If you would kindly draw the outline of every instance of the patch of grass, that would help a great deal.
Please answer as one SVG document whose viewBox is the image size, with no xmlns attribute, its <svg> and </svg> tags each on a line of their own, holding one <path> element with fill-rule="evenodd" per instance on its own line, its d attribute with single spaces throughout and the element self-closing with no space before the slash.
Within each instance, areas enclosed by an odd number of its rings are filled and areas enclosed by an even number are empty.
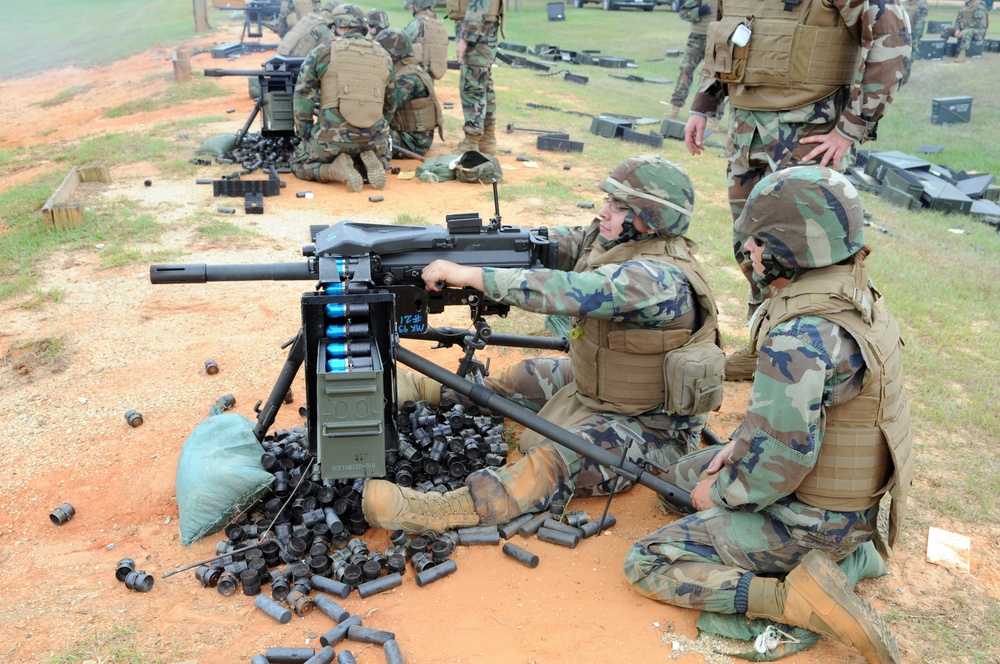
<svg viewBox="0 0 1000 664">
<path fill-rule="evenodd" d="M 17 340 L 12 343 L 8 351 L 1 359 L 4 366 L 8 366 L 18 374 L 26 375 L 44 367 L 63 364 L 59 361 L 67 352 L 67 340 L 65 336 L 28 340 Z"/>
<path fill-rule="evenodd" d="M 92 89 L 93 85 L 79 85 L 64 89 L 52 97 L 39 103 L 38 106 L 44 108 L 48 108 L 60 105 L 65 103 L 80 95 L 87 93 Z"/>
<path fill-rule="evenodd" d="M 197 232 L 207 238 L 216 239 L 221 239 L 236 238 L 242 236 L 259 236 L 260 233 L 252 229 L 243 227 L 228 221 L 209 217 L 206 222 L 201 224 L 196 228 Z"/>
<path fill-rule="evenodd" d="M 65 664 L 87 660 L 91 660 L 109 664 L 161 664 L 169 660 L 140 650 L 135 641 L 135 636 L 142 631 L 133 625 L 116 626 L 107 631 L 95 632 L 66 649 L 54 653 L 48 661 L 49 664 Z M 173 650 L 178 651 L 175 643 Z"/>
<path fill-rule="evenodd" d="M 142 97 L 128 102 L 122 105 L 110 108 L 104 114 L 109 118 L 116 118 L 146 112 L 150 112 L 183 104 L 192 101 L 214 97 L 227 96 L 231 93 L 214 82 L 196 78 L 184 84 L 172 85 L 164 91 L 148 97 Z"/>
<path fill-rule="evenodd" d="M 63 287 L 44 290 L 36 290 L 35 295 L 30 299 L 20 304 L 20 308 L 32 310 L 37 310 L 42 308 L 49 303 L 58 303 L 63 301 L 66 295 L 66 291 Z"/>
<path fill-rule="evenodd" d="M 422 215 L 405 212 L 403 213 L 397 214 L 392 223 L 396 225 L 429 225 L 429 222 L 425 216 Z"/>
</svg>

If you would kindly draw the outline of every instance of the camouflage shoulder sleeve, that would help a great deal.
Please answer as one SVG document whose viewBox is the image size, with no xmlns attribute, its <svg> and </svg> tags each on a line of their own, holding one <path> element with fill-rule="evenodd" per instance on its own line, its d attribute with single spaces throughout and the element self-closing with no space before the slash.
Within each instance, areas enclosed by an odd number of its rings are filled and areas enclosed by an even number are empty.
<svg viewBox="0 0 1000 664">
<path fill-rule="evenodd" d="M 550 239 L 557 241 L 557 270 L 571 271 L 575 266 L 585 247 L 585 239 L 589 229 L 584 227 L 576 227 L 562 226 L 548 229 Z"/>
<path fill-rule="evenodd" d="M 310 52 L 303 61 L 298 75 L 293 97 L 293 119 L 296 130 L 301 136 L 313 122 L 314 114 L 314 108 L 319 99 L 321 80 L 329 64 L 329 46 L 325 48 L 318 47 Z"/>
<path fill-rule="evenodd" d="M 627 261 L 619 265 L 603 265 L 592 271 L 578 272 L 544 269 L 529 270 L 483 268 L 484 288 L 489 299 L 538 313 L 600 318 L 655 329 L 688 311 L 693 305 L 693 294 L 683 273 L 668 264 L 648 259 Z"/>
<path fill-rule="evenodd" d="M 410 36 L 412 42 L 416 42 L 421 38 L 423 30 L 422 22 L 418 19 L 414 18 L 403 28 L 403 32 Z"/>
<path fill-rule="evenodd" d="M 911 53 L 911 42 L 906 11 L 899 0 L 833 0 L 848 28 L 859 42 L 861 47 L 860 63 L 850 88 L 850 98 L 837 123 L 838 131 L 860 143 L 873 136 L 878 122 L 886 113 L 905 73 L 905 64 Z"/>
<path fill-rule="evenodd" d="M 847 401 L 858 394 L 865 367 L 858 344 L 843 328 L 824 319 L 808 316 L 793 319 L 778 326 L 765 339 L 760 351 L 745 421 L 734 434 L 735 448 L 730 461 L 718 476 L 711 495 L 717 505 L 757 512 L 794 493 L 801 481 L 814 467 L 822 441 L 820 423 L 824 407 Z"/>
<path fill-rule="evenodd" d="M 468 0 L 465 17 L 462 22 L 461 30 L 462 38 L 475 43 L 484 31 L 486 18 L 489 6 L 489 0 Z"/>
</svg>

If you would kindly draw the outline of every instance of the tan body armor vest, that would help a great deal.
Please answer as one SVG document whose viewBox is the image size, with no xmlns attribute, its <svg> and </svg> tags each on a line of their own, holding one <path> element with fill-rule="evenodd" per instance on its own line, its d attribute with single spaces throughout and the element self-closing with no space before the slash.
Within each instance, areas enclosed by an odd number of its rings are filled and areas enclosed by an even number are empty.
<svg viewBox="0 0 1000 664">
<path fill-rule="evenodd" d="M 574 319 L 570 343 L 570 350 L 576 386 L 580 396 L 589 398 L 591 407 L 598 412 L 615 412 L 635 416 L 663 406 L 666 393 L 664 368 L 667 353 L 684 345 L 692 336 L 704 336 L 718 343 L 717 310 L 702 268 L 693 255 L 696 245 L 685 237 L 676 236 L 668 238 L 661 237 L 616 245 L 608 250 L 596 245 L 578 261 L 573 271 L 587 272 L 600 265 L 619 264 L 638 258 L 654 258 L 668 263 L 684 273 L 697 297 L 697 309 L 670 322 L 667 327 L 658 329 L 636 329 L 614 321 L 585 318 Z"/>
<path fill-rule="evenodd" d="M 804 0 L 798 5 L 785 4 L 780 0 L 723 0 L 723 19 L 709 23 L 704 71 L 727 85 L 733 107 L 751 110 L 789 110 L 817 101 L 829 95 L 841 86 L 852 83 L 858 69 L 861 50 L 835 7 L 821 0 Z M 737 29 L 751 31 L 746 46 L 737 46 L 732 40 Z"/>
<path fill-rule="evenodd" d="M 389 57 L 381 46 L 360 38 L 335 38 L 330 43 L 330 62 L 321 84 L 321 109 L 339 108 L 340 115 L 350 124 L 359 128 L 371 128 L 382 116 L 385 92 L 390 81 L 391 67 Z"/>
<path fill-rule="evenodd" d="M 300 57 L 307 55 L 321 42 L 313 33 L 314 28 L 321 26 L 326 26 L 328 18 L 326 14 L 311 13 L 297 21 L 291 29 L 282 39 L 276 51 L 278 55 Z"/>
<path fill-rule="evenodd" d="M 434 91 L 434 86 L 429 74 L 416 64 L 413 58 L 405 58 L 395 72 L 397 80 L 404 75 L 413 74 L 424 84 L 429 93 L 429 97 L 419 98 L 414 98 L 406 102 L 401 109 L 397 110 L 390 124 L 392 129 L 405 132 L 415 132 L 432 131 L 437 127 L 442 125 L 442 112 Z"/>
<path fill-rule="evenodd" d="M 765 302 L 755 321 L 752 338 L 758 350 L 770 331 L 781 323 L 797 317 L 809 315 L 822 317 L 844 328 L 860 345 L 866 368 L 860 394 L 846 402 L 822 410 L 820 425 L 822 440 L 816 465 L 796 490 L 796 498 L 806 504 L 831 511 L 863 511 L 877 504 L 887 491 L 892 496 L 887 553 L 894 546 L 905 511 L 906 497 L 913 473 L 913 461 L 908 402 L 903 382 L 901 354 L 902 346 L 898 325 L 886 308 L 881 294 L 872 287 L 864 266 L 833 266 L 805 271 Z"/>
<path fill-rule="evenodd" d="M 974 14 L 979 5 L 981 0 L 971 0 L 963 5 L 959 15 L 960 21 L 959 29 L 965 30 L 974 23 Z M 988 12 L 985 12 L 986 27 L 988 27 Z"/>
<path fill-rule="evenodd" d="M 464 20 L 467 10 L 468 4 L 468 0 L 447 0 L 446 7 L 446 14 L 448 18 L 457 21 Z M 497 22 L 505 14 L 505 4 L 503 0 L 489 0 L 489 4 L 485 21 L 487 23 Z"/>
<path fill-rule="evenodd" d="M 418 64 L 426 68 L 435 80 L 441 80 L 447 71 L 448 31 L 442 19 L 429 9 L 420 12 L 414 17 L 422 23 L 421 39 L 413 44 L 413 56 Z"/>
</svg>

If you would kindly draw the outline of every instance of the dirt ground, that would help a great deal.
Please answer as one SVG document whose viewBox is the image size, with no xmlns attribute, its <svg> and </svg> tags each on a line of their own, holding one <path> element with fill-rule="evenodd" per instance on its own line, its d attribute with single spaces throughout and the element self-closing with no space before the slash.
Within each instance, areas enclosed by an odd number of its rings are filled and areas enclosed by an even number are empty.
<svg viewBox="0 0 1000 664">
<path fill-rule="evenodd" d="M 22 308 L 20 300 L 2 302 L 0 405 L 9 425 L 0 445 L 6 464 L 0 495 L 0 582 L 5 600 L 0 607 L 0 661 L 41 662 L 100 631 L 134 626 L 138 661 L 244 662 L 268 647 L 319 647 L 318 638 L 333 622 L 318 611 L 281 626 L 257 610 L 242 593 L 228 598 L 198 584 L 191 571 L 161 579 L 166 572 L 212 556 L 221 533 L 186 548 L 179 544 L 174 478 L 181 445 L 218 395 L 233 393 L 237 412 L 254 419 L 253 404 L 267 396 L 285 356 L 279 346 L 296 333 L 302 282 L 151 286 L 145 265 L 99 271 L 100 248 L 58 254 L 42 267 L 41 288 L 65 288 L 64 301 L 37 309 Z M 730 661 L 712 652 L 746 650 L 744 645 L 697 637 L 697 613 L 656 604 L 629 590 L 620 567 L 632 541 L 674 518 L 658 507 L 654 493 L 641 487 L 614 499 L 618 527 L 571 550 L 531 540 L 517 542 L 541 556 L 541 564 L 531 571 L 503 556 L 498 547 L 461 547 L 455 555 L 457 573 L 419 589 L 410 569 L 401 588 L 363 600 L 353 594 L 343 605 L 371 627 L 394 631 L 409 664 L 440 662 Z M 233 94 L 160 111 L 107 119 L 105 109 L 169 86 L 170 63 L 168 50 L 155 50 L 103 69 L 51 71 L 28 79 L 0 81 L 0 147 L 9 148 L 75 140 L 104 132 L 140 130 L 173 119 L 210 116 L 234 108 L 233 120 L 216 132 L 233 131 L 251 110 L 242 79 L 220 79 Z M 168 230 L 162 244 L 189 254 L 177 262 L 236 263 L 298 261 L 310 225 L 341 220 L 387 221 L 410 209 L 439 224 L 450 211 L 475 211 L 491 217 L 492 204 L 479 187 L 452 183 L 434 185 L 391 177 L 379 204 L 341 187 L 302 182 L 288 174 L 282 195 L 265 200 L 265 213 L 225 218 L 259 233 L 235 245 L 208 243 L 177 227 Z M 884 578 L 859 584 L 859 592 L 884 612 L 935 619 L 955 606 L 950 597 L 974 586 L 996 598 L 997 529 L 978 534 L 972 576 L 924 563 L 924 533 L 912 532 Z M 112 169 L 112 183 L 85 190 L 91 201 L 129 197 L 166 223 L 221 204 L 189 179 L 163 178 L 157 164 L 145 163 Z M 539 168 L 557 173 L 568 162 L 582 200 L 598 201 L 594 186 L 604 169 L 578 156 L 538 156 Z M 68 349 L 56 367 L 19 362 L 21 341 L 65 335 Z M 500 134 L 500 146 L 513 152 L 501 158 L 507 180 L 516 183 L 536 175 L 512 154 L 534 154 L 531 134 Z M 709 424 L 723 436 L 737 426 L 749 386 L 729 383 L 724 408 Z M 128 557 L 157 579 L 150 594 L 130 592 L 113 577 L 116 561 Z M 824 641 L 789 662 L 860 662 L 860 655 L 840 644 Z M 894 624 L 906 661 L 923 661 L 919 619 Z M 92 90 L 46 112 L 24 112 L 59 91 L 88 83 Z M 405 344 L 447 367 L 454 367 L 458 353 L 410 341 Z M 66 165 L 43 162 L 4 178 L 2 189 Z M 538 202 L 528 199 L 503 204 L 504 219 L 528 219 Z M 546 225 L 587 221 L 579 208 L 569 205 L 544 219 Z M 279 413 L 278 426 L 296 425 L 305 390 L 299 377 L 296 403 Z M 76 507 L 76 518 L 58 528 L 49 521 L 49 512 L 65 501 Z M 378 646 L 350 643 L 361 664 L 385 661 Z M 372 547 L 385 548 L 388 533 L 374 529 L 364 536 Z M 133 430 L 123 419 L 128 409 L 140 410 L 146 423 Z M 459 107 L 454 81 L 445 80 L 440 96 Z M 518 350 L 493 353 L 494 367 L 520 358 Z M 465 325 L 464 312 L 450 311 L 437 324 Z M 604 501 L 589 500 L 573 506 L 599 515 Z M 202 368 L 207 357 L 217 360 L 221 373 L 209 377 Z M 252 68 L 267 55 L 241 57 L 234 66 Z M 206 54 L 195 57 L 193 69 L 219 65 Z M 219 178 L 225 167 L 213 166 L 198 175 Z M 449 127 L 459 127 L 459 110 L 450 110 Z M 314 191 L 314 199 L 295 198 L 299 191 Z M 401 161 L 404 172 L 417 163 Z"/>
</svg>

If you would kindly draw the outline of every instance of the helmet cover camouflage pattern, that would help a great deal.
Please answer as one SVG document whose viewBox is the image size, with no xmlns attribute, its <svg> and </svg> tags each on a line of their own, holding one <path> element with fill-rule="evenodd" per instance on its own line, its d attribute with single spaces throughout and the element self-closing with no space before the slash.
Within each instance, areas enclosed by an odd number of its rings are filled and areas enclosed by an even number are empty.
<svg viewBox="0 0 1000 664">
<path fill-rule="evenodd" d="M 328 14 L 332 13 L 334 9 L 342 4 L 341 0 L 330 0 L 324 4 L 322 10 Z"/>
<path fill-rule="evenodd" d="M 407 4 L 413 5 L 415 7 L 419 9 L 430 9 L 435 5 L 435 0 L 406 0 Z"/>
<path fill-rule="evenodd" d="M 346 28 L 362 30 L 367 33 L 368 24 L 367 19 L 362 9 L 357 5 L 348 3 L 337 6 L 330 14 L 330 24 L 342 28 Z"/>
<path fill-rule="evenodd" d="M 631 208 L 636 218 L 659 236 L 680 236 L 686 234 L 693 211 L 694 199 L 694 188 L 686 173 L 679 165 L 656 156 L 646 155 L 631 158 L 621 162 L 598 187 Z"/>
<path fill-rule="evenodd" d="M 368 25 L 370 29 L 383 30 L 389 27 L 389 18 L 385 10 L 376 8 L 369 11 L 366 16 Z"/>
<path fill-rule="evenodd" d="M 400 29 L 394 28 L 388 28 L 381 31 L 375 36 L 374 41 L 383 47 L 389 54 L 394 62 L 398 61 L 412 54 L 412 42 L 410 36 Z"/>
<path fill-rule="evenodd" d="M 737 232 L 758 239 L 765 248 L 765 257 L 780 266 L 794 270 L 834 265 L 857 253 L 864 244 L 862 201 L 857 191 L 844 175 L 832 169 L 812 166 L 796 166 L 766 175 L 752 190 L 743 211 L 734 226 Z"/>
</svg>

